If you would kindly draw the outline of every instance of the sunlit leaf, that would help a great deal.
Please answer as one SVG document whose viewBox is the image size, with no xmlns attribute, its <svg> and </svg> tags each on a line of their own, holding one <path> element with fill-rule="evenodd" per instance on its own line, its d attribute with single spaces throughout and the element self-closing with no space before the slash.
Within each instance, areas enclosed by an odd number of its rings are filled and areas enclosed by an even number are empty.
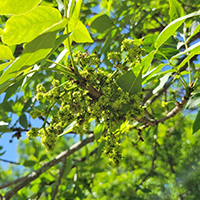
<svg viewBox="0 0 200 200">
<path fill-rule="evenodd" d="M 51 7 L 43 6 L 38 6 L 29 12 L 21 15 L 17 15 L 13 16 L 6 21 L 6 27 L 4 31 L 2 39 L 4 43 L 9 44 L 7 45 L 19 44 L 25 42 L 29 42 L 35 38 L 39 35 L 45 30 L 56 24 L 61 21 L 62 21 L 62 18 L 60 12 L 56 9 Z"/>
<path fill-rule="evenodd" d="M 76 21 L 72 21 L 72 19 L 69 23 L 69 32 L 72 32 L 72 40 L 78 43 L 92 43 L 94 42 L 85 26 L 80 20 Z"/>
<path fill-rule="evenodd" d="M 200 12 L 198 11 L 196 12 L 194 12 L 190 14 L 184 16 L 175 20 L 168 25 L 160 34 L 154 44 L 155 48 L 157 48 L 157 49 L 171 36 L 175 33 L 175 32 L 187 18 L 189 18 L 200 15 Z"/>
<path fill-rule="evenodd" d="M 0 0 L 0 15 L 15 14 L 21 14 L 27 12 L 37 6 L 42 0 L 29 0 L 31 1 L 23 0 Z"/>
<path fill-rule="evenodd" d="M 98 141 L 102 134 L 105 128 L 105 125 L 104 124 L 100 124 L 96 126 L 95 125 L 94 132 L 95 140 Z"/>
<path fill-rule="evenodd" d="M 4 83 L 5 82 L 10 79 L 15 77 L 17 72 L 18 71 L 24 66 L 29 66 L 34 64 L 38 61 L 45 57 L 51 50 L 54 46 L 55 36 L 56 36 L 56 32 L 51 32 L 53 33 L 48 33 L 41 35 L 35 39 L 31 42 L 26 45 L 24 50 L 22 56 L 16 59 L 3 74 L 0 78 L 0 84 Z"/>
<path fill-rule="evenodd" d="M 195 56 L 195 54 L 199 54 L 200 50 L 200 42 L 198 42 L 188 48 L 186 50 L 179 53 L 175 55 L 171 58 L 171 62 L 172 61 L 177 58 L 181 56 L 182 55 L 184 55 L 190 52 L 194 54 Z"/>
<path fill-rule="evenodd" d="M 63 133 L 59 135 L 59 137 L 64 135 L 72 131 L 74 126 L 76 125 L 76 121 L 74 121 L 64 129 Z"/>
<path fill-rule="evenodd" d="M 4 45 L 0 45 L 0 60 L 10 60 L 14 59 L 12 52 L 9 47 L 8 47 Z"/>
<path fill-rule="evenodd" d="M 200 93 L 195 93 L 195 94 L 191 96 L 186 105 L 186 109 L 190 109 L 196 107 L 200 104 Z"/>
<path fill-rule="evenodd" d="M 168 73 L 166 74 L 162 77 L 160 78 L 160 82 L 158 86 L 153 90 L 153 94 L 157 93 L 160 89 L 162 89 L 165 84 L 168 80 L 168 79 L 171 74 L 172 73 Z"/>
</svg>

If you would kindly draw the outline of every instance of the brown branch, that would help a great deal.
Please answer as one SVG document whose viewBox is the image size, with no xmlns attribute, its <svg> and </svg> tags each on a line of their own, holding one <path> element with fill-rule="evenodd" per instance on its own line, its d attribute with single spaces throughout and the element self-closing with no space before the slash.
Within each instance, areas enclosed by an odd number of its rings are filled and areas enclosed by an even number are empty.
<svg viewBox="0 0 200 200">
<path fill-rule="evenodd" d="M 164 117 L 159 120 L 158 119 L 158 123 L 160 123 L 167 120 L 168 119 L 172 117 L 177 114 L 180 110 L 182 110 L 183 107 L 188 100 L 190 98 L 187 96 L 185 96 L 183 97 L 181 102 L 177 102 L 176 105 L 176 107 L 172 110 Z"/>
<path fill-rule="evenodd" d="M 5 183 L 1 185 L 0 184 L 0 189 L 2 189 L 15 184 L 24 180 L 26 177 L 22 177 L 20 178 L 19 178 L 15 180 L 11 181 L 7 183 Z"/>
<path fill-rule="evenodd" d="M 84 146 L 88 144 L 89 143 L 94 141 L 94 135 L 92 134 L 90 134 L 85 140 L 78 142 L 69 148 L 69 149 L 62 152 L 51 161 L 45 164 L 40 168 L 37 170 L 30 173 L 29 175 L 25 176 L 23 181 L 22 181 L 9 191 L 4 195 L 3 200 L 7 200 L 9 199 L 21 189 L 27 185 L 32 181 L 39 177 L 40 175 L 49 169 L 53 166 L 57 164 L 67 157 L 69 156 L 80 149 Z"/>
<path fill-rule="evenodd" d="M 135 118 L 138 122 L 143 123 L 143 124 L 144 125 L 139 128 L 142 129 L 149 127 L 147 126 L 155 126 L 159 123 L 163 122 L 170 118 L 171 118 L 177 114 L 178 112 L 182 110 L 184 105 L 185 105 L 189 98 L 190 94 L 190 93 L 186 95 L 182 98 L 181 102 L 176 102 L 176 107 L 169 112 L 166 116 L 158 120 L 152 119 L 150 119 L 145 116 L 139 119 L 135 117 Z M 191 89 L 193 88 L 188 88 Z"/>
<path fill-rule="evenodd" d="M 63 176 L 65 170 L 66 164 L 66 157 L 63 161 L 63 164 L 61 169 L 60 172 L 59 178 L 58 178 L 56 186 L 52 196 L 51 200 L 54 200 L 56 195 L 58 191 L 58 188 L 61 182 L 61 180 Z"/>
</svg>

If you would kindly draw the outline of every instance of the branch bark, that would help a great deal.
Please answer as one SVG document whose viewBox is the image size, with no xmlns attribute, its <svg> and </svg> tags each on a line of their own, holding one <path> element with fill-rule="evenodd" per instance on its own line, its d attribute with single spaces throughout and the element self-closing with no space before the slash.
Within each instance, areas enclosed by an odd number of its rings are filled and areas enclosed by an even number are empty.
<svg viewBox="0 0 200 200">
<path fill-rule="evenodd" d="M 90 134 L 85 140 L 78 142 L 69 148 L 69 149 L 62 152 L 51 161 L 45 164 L 40 168 L 37 170 L 30 173 L 29 175 L 25 176 L 23 181 L 22 181 L 9 191 L 4 195 L 3 200 L 7 200 L 9 199 L 21 189 L 27 185 L 32 181 L 39 177 L 40 175 L 49 169 L 53 166 L 57 164 L 64 159 L 80 149 L 84 146 L 88 144 L 89 143 L 94 141 L 94 135 L 92 134 Z"/>
</svg>

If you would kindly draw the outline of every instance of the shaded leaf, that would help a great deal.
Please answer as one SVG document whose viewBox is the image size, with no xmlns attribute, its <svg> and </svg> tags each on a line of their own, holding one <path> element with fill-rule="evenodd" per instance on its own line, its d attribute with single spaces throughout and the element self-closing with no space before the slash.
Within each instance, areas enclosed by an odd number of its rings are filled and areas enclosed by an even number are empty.
<svg viewBox="0 0 200 200">
<path fill-rule="evenodd" d="M 169 13 L 171 21 L 172 20 L 174 20 L 185 15 L 184 11 L 180 3 L 176 0 L 168 0 L 170 5 Z"/>
<path fill-rule="evenodd" d="M 47 154 L 43 154 L 39 160 L 39 162 L 41 162 L 48 158 Z"/>
<path fill-rule="evenodd" d="M 133 72 L 134 71 L 129 71 L 127 72 L 123 75 L 118 78 L 117 82 L 118 86 L 120 86 L 123 90 L 128 92 L 131 95 L 141 91 L 142 89 L 142 83 L 141 85 L 142 79 L 142 75 L 141 71 L 140 74 L 136 77 Z"/>
<path fill-rule="evenodd" d="M 50 52 L 41 62 L 41 66 L 43 66 L 45 63 L 46 59 L 48 59 L 53 53 L 64 41 L 64 40 L 68 38 L 71 33 L 67 33 L 69 34 L 61 35 L 60 37 L 56 38 L 54 47 Z"/>
<path fill-rule="evenodd" d="M 32 160 L 26 160 L 25 162 L 24 160 L 23 166 L 28 167 L 30 167 L 36 164 L 36 161 Z"/>
<path fill-rule="evenodd" d="M 199 130 L 200 128 L 200 122 L 199 124 L 200 120 L 200 111 L 198 111 L 196 118 L 193 124 L 193 134 Z"/>
<path fill-rule="evenodd" d="M 106 31 L 106 30 L 111 28 L 113 25 L 112 20 L 108 17 L 109 16 L 105 14 L 103 15 L 102 15 L 97 18 L 91 23 L 90 27 L 97 30 L 97 32 L 102 33 Z"/>
<path fill-rule="evenodd" d="M 39 6 L 27 13 L 20 15 L 13 16 L 6 21 L 6 27 L 3 34 L 2 41 L 7 44 L 9 45 L 18 44 L 25 42 L 29 42 L 35 38 L 39 35 L 45 30 L 56 24 L 61 21 L 62 21 L 62 18 L 60 12 L 56 9 L 51 7 L 43 6 Z"/>
<path fill-rule="evenodd" d="M 21 115 L 19 118 L 19 122 L 22 127 L 27 128 L 28 127 L 28 123 L 27 118 L 25 114 Z"/>
<path fill-rule="evenodd" d="M 29 0 L 31 1 L 23 0 L 0 0 L 0 15 L 15 14 L 21 14 L 29 11 L 38 5 L 42 0 Z"/>
<path fill-rule="evenodd" d="M 195 94 L 191 96 L 186 105 L 186 109 L 194 108 L 195 107 L 199 105 L 200 103 L 200 93 L 195 93 Z"/>
<path fill-rule="evenodd" d="M 0 154 L 1 157 L 4 153 L 5 154 L 6 151 L 5 151 L 1 153 Z"/>
</svg>

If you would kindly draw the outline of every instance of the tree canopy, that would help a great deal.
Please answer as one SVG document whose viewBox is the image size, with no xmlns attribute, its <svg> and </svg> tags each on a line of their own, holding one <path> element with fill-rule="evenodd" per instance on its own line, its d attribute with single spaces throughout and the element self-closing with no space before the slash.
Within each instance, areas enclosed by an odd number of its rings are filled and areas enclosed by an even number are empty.
<svg viewBox="0 0 200 200">
<path fill-rule="evenodd" d="M 198 108 L 200 101 L 199 61 L 200 43 L 199 37 L 200 23 L 200 1 L 186 0 L 149 0 L 131 1 L 95 0 L 91 1 L 75 0 L 68 1 L 64 0 L 0 0 L 0 92 L 1 98 L 0 107 L 0 161 L 10 163 L 9 168 L 0 167 L 0 199 L 22 199 L 94 199 L 105 200 L 109 199 L 142 200 L 158 199 L 187 200 L 199 199 L 200 189 L 200 142 L 200 112 Z M 4 135 L 11 132 L 11 140 L 18 140 L 18 151 L 19 159 L 17 163 L 1 158 L 7 150 L 1 142 Z"/>
</svg>

